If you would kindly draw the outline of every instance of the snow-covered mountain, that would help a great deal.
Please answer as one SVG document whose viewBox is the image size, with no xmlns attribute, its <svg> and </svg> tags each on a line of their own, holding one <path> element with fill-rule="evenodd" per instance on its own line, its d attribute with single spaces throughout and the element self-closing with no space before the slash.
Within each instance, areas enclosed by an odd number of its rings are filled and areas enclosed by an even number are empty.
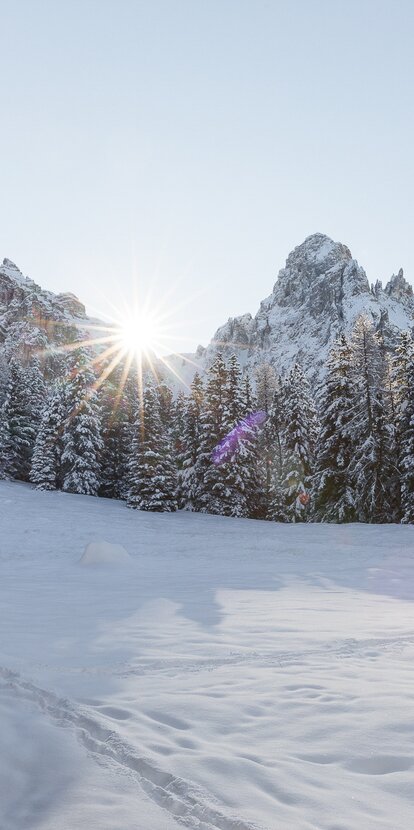
<svg viewBox="0 0 414 830">
<path fill-rule="evenodd" d="M 263 300 L 256 315 L 246 314 L 230 319 L 218 329 L 207 348 L 200 346 L 195 354 L 169 357 L 169 362 L 186 382 L 190 381 L 197 365 L 202 372 L 210 364 L 219 350 L 227 354 L 236 353 L 243 365 L 252 368 L 263 362 L 269 362 L 282 372 L 288 370 L 294 361 L 299 361 L 312 380 L 319 378 L 331 344 L 341 330 L 350 331 L 356 318 L 361 314 L 368 315 L 382 334 L 387 347 L 392 348 L 399 331 L 414 328 L 414 303 L 413 288 L 405 279 L 401 269 L 383 288 L 380 282 L 370 285 L 364 270 L 353 257 L 348 247 L 318 232 L 310 236 L 290 253 L 269 297 Z M 72 293 L 58 294 L 43 290 L 31 280 L 23 275 L 10 260 L 5 259 L 0 268 L 0 346 L 21 337 L 25 345 L 43 346 L 48 342 L 66 342 L 72 340 L 79 328 L 87 329 L 90 321 L 82 304 Z"/>
<path fill-rule="evenodd" d="M 272 292 L 261 304 L 255 318 L 248 313 L 230 320 L 218 329 L 207 349 L 199 348 L 195 358 L 204 366 L 209 365 L 219 349 L 227 354 L 236 352 L 242 364 L 251 367 L 267 361 L 280 370 L 287 370 L 294 361 L 299 361 L 311 378 L 320 376 L 330 345 L 341 330 L 350 331 L 356 318 L 362 314 L 369 316 L 383 336 L 387 346 L 392 347 L 400 330 L 412 329 L 414 322 L 414 299 L 412 286 L 405 280 L 402 269 L 384 287 L 378 280 L 374 286 L 370 286 L 365 272 L 345 245 L 334 241 L 323 234 L 317 233 L 309 237 L 289 254 L 284 268 L 280 271 Z"/>
<path fill-rule="evenodd" d="M 49 342 L 58 344 L 72 341 L 79 327 L 86 326 L 89 321 L 86 315 L 85 308 L 75 295 L 68 293 L 57 294 L 44 290 L 31 279 L 24 276 L 17 266 L 9 259 L 4 259 L 0 269 L 0 343 L 6 351 L 15 348 L 19 343 L 23 347 L 44 348 Z"/>
</svg>

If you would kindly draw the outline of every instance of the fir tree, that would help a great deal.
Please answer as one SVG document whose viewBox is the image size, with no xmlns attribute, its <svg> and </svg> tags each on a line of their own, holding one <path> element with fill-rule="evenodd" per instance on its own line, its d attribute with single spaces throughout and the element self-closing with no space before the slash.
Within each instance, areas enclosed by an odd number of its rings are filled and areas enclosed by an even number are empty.
<svg viewBox="0 0 414 830">
<path fill-rule="evenodd" d="M 221 354 L 219 352 L 208 372 L 203 411 L 201 417 L 199 451 L 195 470 L 196 484 L 196 490 L 194 494 L 194 506 L 197 511 L 224 515 L 227 501 L 226 476 L 223 464 L 214 463 L 212 456 L 214 451 L 225 437 L 228 431 L 227 400 L 227 370 Z"/>
<path fill-rule="evenodd" d="M 10 364 L 9 378 L 6 391 L 6 396 L 1 410 L 0 453 L 0 465 L 3 477 L 28 480 L 30 469 L 31 456 L 38 426 L 37 419 L 33 411 L 31 401 L 31 388 L 25 370 L 17 360 L 13 359 Z"/>
<path fill-rule="evenodd" d="M 314 456 L 318 427 L 315 405 L 311 396 L 308 382 L 300 366 L 296 363 L 288 377 L 285 387 L 285 401 L 286 421 L 283 433 L 284 459 L 283 492 L 287 511 L 287 516 L 294 521 L 304 519 L 308 515 L 307 500 L 310 496 L 309 492 L 314 465 Z"/>
<path fill-rule="evenodd" d="M 320 402 L 321 428 L 317 444 L 316 470 L 314 484 L 314 515 L 318 520 L 339 523 L 355 520 L 355 496 L 349 469 L 353 453 L 352 426 L 354 399 L 353 376 L 353 355 L 351 347 L 345 335 L 341 334 L 337 339 L 329 355 L 326 376 L 323 384 Z"/>
<path fill-rule="evenodd" d="M 136 398 L 137 394 L 135 384 L 129 379 L 123 379 L 123 369 L 121 363 L 101 388 L 100 393 L 100 400 L 103 448 L 100 456 L 101 462 L 101 470 L 99 495 L 119 499 L 125 498 L 128 485 L 127 478 L 127 469 L 129 457 Z"/>
<path fill-rule="evenodd" d="M 185 495 L 183 485 L 183 468 L 185 449 L 186 410 L 187 400 L 184 392 L 180 390 L 177 395 L 177 398 L 172 402 L 171 409 L 171 424 L 170 428 L 171 442 L 171 446 L 177 469 L 177 504 L 180 509 L 185 506 Z"/>
<path fill-rule="evenodd" d="M 274 469 L 275 445 L 272 424 L 269 416 L 261 431 L 259 442 L 260 471 L 262 482 L 261 497 L 258 503 L 256 517 L 265 519 L 273 518 L 272 501 L 273 503 L 272 482 L 274 475 Z M 268 362 L 258 366 L 255 373 L 257 405 L 259 410 L 263 411 L 270 415 L 275 392 L 278 384 L 278 379 L 274 369 Z"/>
<path fill-rule="evenodd" d="M 354 376 L 354 399 L 352 429 L 353 446 L 350 472 L 353 482 L 358 521 L 379 522 L 389 520 L 393 513 L 393 494 L 390 483 L 393 478 L 393 463 L 390 452 L 390 434 L 387 422 L 386 404 L 384 392 L 384 365 L 380 338 L 374 331 L 371 321 L 364 317 L 359 317 L 353 330 L 352 341 Z"/>
<path fill-rule="evenodd" d="M 204 389 L 203 382 L 197 372 L 191 384 L 190 393 L 185 403 L 183 425 L 182 453 L 180 460 L 181 473 L 180 478 L 180 502 L 182 507 L 188 510 L 199 509 L 197 500 L 200 484 L 198 477 L 200 468 L 199 461 L 201 438 L 201 422 L 204 403 Z"/>
<path fill-rule="evenodd" d="M 284 432 L 286 425 L 286 418 L 284 394 L 284 387 L 282 380 L 277 377 L 268 419 L 264 426 L 267 433 L 266 439 L 268 466 L 270 474 L 269 488 L 267 498 L 268 499 L 265 518 L 276 521 L 287 521 L 287 515 L 283 489 L 284 461 Z"/>
<path fill-rule="evenodd" d="M 398 439 L 398 460 L 400 476 L 401 518 L 402 523 L 414 523 L 414 342 L 409 332 L 403 332 L 396 352 L 393 369 L 396 409 L 396 419 Z"/>
<path fill-rule="evenodd" d="M 81 346 L 72 352 L 68 362 L 68 376 L 64 388 L 66 415 L 62 437 L 63 450 L 62 454 L 63 490 L 69 492 L 90 495 L 97 495 L 100 483 L 100 456 L 103 446 L 101 436 L 100 410 L 97 395 L 94 386 L 96 379 L 92 367 L 90 353 Z"/>
<path fill-rule="evenodd" d="M 160 408 L 160 396 L 153 386 L 148 384 L 143 396 L 142 404 L 137 407 L 129 468 L 129 486 L 127 502 L 127 507 L 156 512 L 170 512 L 177 509 L 176 494 L 176 472 L 166 427 L 162 422 Z"/>
<path fill-rule="evenodd" d="M 30 475 L 30 480 L 39 490 L 54 490 L 60 488 L 62 483 L 61 470 L 62 443 L 61 436 L 65 415 L 61 388 L 57 387 L 54 391 L 45 407 L 33 451 Z"/>
</svg>

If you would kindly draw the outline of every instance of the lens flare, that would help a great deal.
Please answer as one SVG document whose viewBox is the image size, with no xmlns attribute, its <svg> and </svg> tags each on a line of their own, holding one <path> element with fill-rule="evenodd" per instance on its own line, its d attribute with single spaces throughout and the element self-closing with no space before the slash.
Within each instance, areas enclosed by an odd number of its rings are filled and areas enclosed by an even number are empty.
<svg viewBox="0 0 414 830">
<path fill-rule="evenodd" d="M 263 424 L 268 417 L 265 411 L 260 410 L 251 414 L 239 422 L 220 442 L 213 451 L 211 457 L 214 464 L 220 465 L 229 461 L 234 455 L 237 450 L 245 443 L 252 440 L 255 432 L 259 426 Z"/>
</svg>

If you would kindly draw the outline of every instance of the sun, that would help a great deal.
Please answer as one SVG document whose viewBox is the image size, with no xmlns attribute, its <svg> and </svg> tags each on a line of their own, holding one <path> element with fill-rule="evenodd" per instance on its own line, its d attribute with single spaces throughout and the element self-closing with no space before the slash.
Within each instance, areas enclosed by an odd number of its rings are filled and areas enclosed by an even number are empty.
<svg viewBox="0 0 414 830">
<path fill-rule="evenodd" d="M 150 353 L 156 353 L 159 347 L 159 341 L 162 336 L 161 326 L 154 315 L 147 311 L 145 312 L 136 312 L 125 317 L 119 327 L 119 340 L 124 352 L 132 357 L 139 358 Z"/>
</svg>

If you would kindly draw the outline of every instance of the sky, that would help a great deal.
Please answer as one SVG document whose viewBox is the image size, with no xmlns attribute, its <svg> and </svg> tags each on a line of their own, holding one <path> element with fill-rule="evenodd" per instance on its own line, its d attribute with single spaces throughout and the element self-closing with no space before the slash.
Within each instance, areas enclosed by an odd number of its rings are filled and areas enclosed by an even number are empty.
<svg viewBox="0 0 414 830">
<path fill-rule="evenodd" d="M 2 39 L 0 54 L 0 258 L 8 257 L 45 289 L 76 292 L 92 314 L 118 317 L 131 303 L 137 285 L 154 310 L 161 304 L 175 348 L 187 352 L 208 341 L 228 317 L 257 310 L 261 300 L 268 296 L 289 252 L 317 230 L 348 245 L 372 281 L 387 279 L 402 266 L 409 282 L 414 282 L 413 208 L 414 86 L 414 2 L 401 0 L 144 0 L 0 0 Z"/>
</svg>

